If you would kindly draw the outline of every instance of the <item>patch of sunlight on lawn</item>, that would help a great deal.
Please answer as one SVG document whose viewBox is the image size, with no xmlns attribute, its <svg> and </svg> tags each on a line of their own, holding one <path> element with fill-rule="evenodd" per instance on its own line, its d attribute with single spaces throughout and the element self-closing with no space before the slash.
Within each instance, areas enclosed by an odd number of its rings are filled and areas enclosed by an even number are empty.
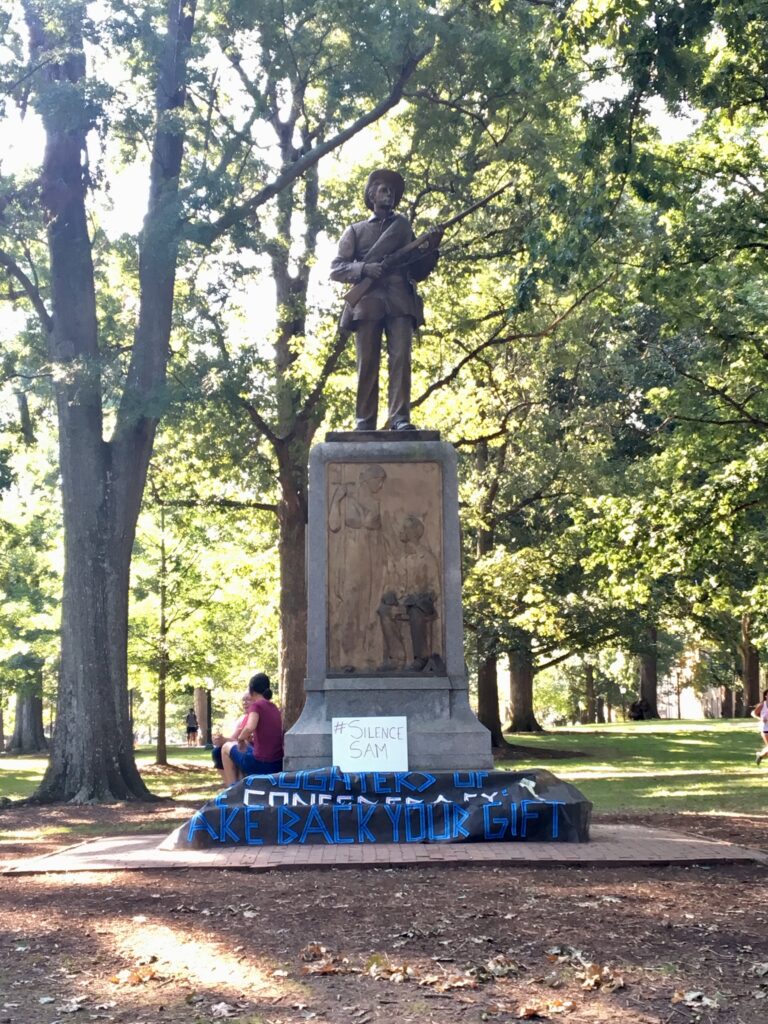
<svg viewBox="0 0 768 1024">
<path fill-rule="evenodd" d="M 157 796 L 202 803 L 213 797 L 221 788 L 220 776 L 212 766 L 209 749 L 201 748 L 189 748 L 184 745 L 168 746 L 168 766 L 155 765 L 156 752 L 154 747 L 139 747 L 135 752 L 137 765 L 149 789 Z M 0 755 L 0 796 L 12 800 L 19 800 L 31 796 L 42 780 L 48 760 L 46 755 L 26 755 L 21 757 Z"/>
<path fill-rule="evenodd" d="M 652 771 L 632 770 L 617 772 L 615 766 L 605 764 L 589 769 L 581 769 L 574 771 L 567 770 L 556 773 L 561 778 L 567 781 L 592 778 L 610 778 L 618 782 L 624 779 L 645 779 L 665 777 L 685 777 L 696 778 L 709 775 L 721 778 L 724 772 L 715 768 L 682 770 L 678 768 L 661 769 L 655 766 Z M 735 770 L 724 774 L 732 775 Z"/>
</svg>

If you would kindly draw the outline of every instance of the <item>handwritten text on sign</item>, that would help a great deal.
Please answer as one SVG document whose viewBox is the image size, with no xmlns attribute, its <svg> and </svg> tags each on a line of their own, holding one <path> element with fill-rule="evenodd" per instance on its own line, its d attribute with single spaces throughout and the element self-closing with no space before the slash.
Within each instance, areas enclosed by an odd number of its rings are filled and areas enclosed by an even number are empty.
<svg viewBox="0 0 768 1024">
<path fill-rule="evenodd" d="M 385 717 L 332 718 L 332 753 L 334 765 L 346 772 L 387 771 L 408 771 L 407 720 L 405 716 Z"/>
</svg>

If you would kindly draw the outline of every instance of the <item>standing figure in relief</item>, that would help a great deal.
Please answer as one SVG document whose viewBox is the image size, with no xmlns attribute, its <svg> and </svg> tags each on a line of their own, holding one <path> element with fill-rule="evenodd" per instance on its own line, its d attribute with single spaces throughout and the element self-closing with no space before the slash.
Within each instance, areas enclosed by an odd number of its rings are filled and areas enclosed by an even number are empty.
<svg viewBox="0 0 768 1024">
<path fill-rule="evenodd" d="M 329 633 L 329 669 L 347 672 L 373 671 L 379 667 L 381 643 L 377 622 L 377 611 L 382 591 L 382 579 L 385 561 L 380 494 L 386 480 L 386 471 L 379 464 L 368 464 L 360 468 L 357 483 L 344 483 L 338 470 L 329 472 L 331 488 L 328 526 L 331 533 L 339 535 L 329 581 L 331 601 L 335 612 Z"/>
<path fill-rule="evenodd" d="M 402 520 L 397 535 L 397 546 L 391 551 L 386 579 L 387 585 L 377 610 L 383 638 L 384 656 L 382 668 L 390 670 L 404 667 L 406 671 L 422 672 L 431 662 L 433 669 L 441 669 L 443 665 L 440 650 L 442 646 L 435 631 L 439 593 L 439 565 L 435 556 L 423 539 L 425 530 L 422 518 L 416 515 L 408 515 Z M 401 624 L 407 623 L 412 657 L 410 663 L 404 664 L 406 657 Z"/>
</svg>

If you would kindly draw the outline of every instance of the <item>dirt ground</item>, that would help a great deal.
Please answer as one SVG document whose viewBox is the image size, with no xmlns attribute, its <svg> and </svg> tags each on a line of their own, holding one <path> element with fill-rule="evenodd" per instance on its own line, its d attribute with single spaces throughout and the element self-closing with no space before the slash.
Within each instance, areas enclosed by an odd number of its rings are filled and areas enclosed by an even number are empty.
<svg viewBox="0 0 768 1024">
<path fill-rule="evenodd" d="M 629 1024 L 707 1024 L 764 1024 L 768 1018 L 768 909 L 764 896 L 766 869 L 756 865 L 709 868 L 539 869 L 456 867 L 253 873 L 230 871 L 101 873 L 0 878 L 0 1024 L 79 1024 L 86 1021 L 185 1024 L 227 1020 L 249 1024 L 285 1024 L 312 1021 L 343 1024 L 504 1022 L 522 1019 Z M 107 834 L 119 824 L 128 831 L 157 831 L 157 824 L 188 817 L 191 808 L 165 803 L 149 808 L 10 808 L 0 811 L 0 860 L 39 853 L 62 843 L 61 837 L 31 842 L 33 831 L 75 821 L 95 834 Z M 768 849 L 768 821 L 757 817 L 659 816 L 645 821 Z"/>
</svg>

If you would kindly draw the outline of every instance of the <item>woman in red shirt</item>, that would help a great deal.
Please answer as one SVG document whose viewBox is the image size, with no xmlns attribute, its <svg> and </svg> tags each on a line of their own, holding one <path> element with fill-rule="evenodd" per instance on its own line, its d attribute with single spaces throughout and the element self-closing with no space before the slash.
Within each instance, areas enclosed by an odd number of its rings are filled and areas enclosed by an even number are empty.
<svg viewBox="0 0 768 1024">
<path fill-rule="evenodd" d="M 241 777 L 249 775 L 273 773 L 282 770 L 283 760 L 283 728 L 280 710 L 271 702 L 272 694 L 268 677 L 263 673 L 258 673 L 249 680 L 250 702 L 247 709 L 248 715 L 235 742 L 226 742 L 222 748 L 223 780 L 228 786 Z"/>
</svg>

